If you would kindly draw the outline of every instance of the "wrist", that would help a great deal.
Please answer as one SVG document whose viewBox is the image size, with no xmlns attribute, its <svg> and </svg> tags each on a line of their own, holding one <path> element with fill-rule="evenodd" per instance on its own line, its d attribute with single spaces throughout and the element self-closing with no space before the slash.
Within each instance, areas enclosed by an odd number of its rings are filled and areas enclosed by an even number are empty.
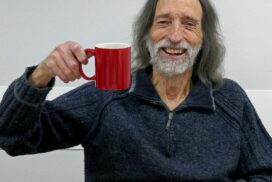
<svg viewBox="0 0 272 182">
<path fill-rule="evenodd" d="M 40 88 L 44 88 L 48 86 L 49 82 L 54 78 L 54 75 L 49 71 L 41 67 L 43 66 L 39 65 L 28 77 L 28 79 L 27 77 L 29 83 L 34 87 Z"/>
</svg>

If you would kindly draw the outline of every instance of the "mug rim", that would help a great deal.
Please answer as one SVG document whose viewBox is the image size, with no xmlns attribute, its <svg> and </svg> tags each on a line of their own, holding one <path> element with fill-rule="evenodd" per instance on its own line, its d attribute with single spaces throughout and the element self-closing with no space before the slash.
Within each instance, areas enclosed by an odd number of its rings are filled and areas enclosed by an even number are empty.
<svg viewBox="0 0 272 182">
<path fill-rule="evenodd" d="M 104 49 L 123 49 L 130 48 L 131 46 L 131 45 L 127 43 L 115 42 L 107 42 L 105 43 L 100 43 L 95 45 L 95 48 Z"/>
</svg>

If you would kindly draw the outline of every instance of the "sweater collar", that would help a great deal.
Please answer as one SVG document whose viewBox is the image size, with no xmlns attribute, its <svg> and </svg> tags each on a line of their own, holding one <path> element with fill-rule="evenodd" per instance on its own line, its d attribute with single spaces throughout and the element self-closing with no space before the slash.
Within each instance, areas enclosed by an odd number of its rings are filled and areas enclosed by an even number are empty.
<svg viewBox="0 0 272 182">
<path fill-rule="evenodd" d="M 196 80 L 192 88 L 184 102 L 182 102 L 180 106 L 179 105 L 177 109 L 193 108 L 195 109 L 214 110 L 215 108 L 214 100 L 213 95 L 213 91 L 211 86 L 207 86 L 200 81 L 201 80 Z M 133 77 L 133 86 L 130 92 L 148 101 L 154 102 L 158 102 L 162 103 L 163 102 L 160 97 L 153 85 L 151 80 L 150 77 L 152 71 L 152 67 L 148 67 L 148 68 L 137 71 Z"/>
</svg>

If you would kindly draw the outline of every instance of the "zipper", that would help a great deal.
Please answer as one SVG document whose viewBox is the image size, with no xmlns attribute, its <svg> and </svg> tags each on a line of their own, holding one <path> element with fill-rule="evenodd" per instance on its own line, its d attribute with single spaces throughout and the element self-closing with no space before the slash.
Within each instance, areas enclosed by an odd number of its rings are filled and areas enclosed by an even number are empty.
<svg viewBox="0 0 272 182">
<path fill-rule="evenodd" d="M 132 94 L 144 100 L 151 102 L 153 104 L 163 106 L 168 112 L 168 119 L 166 125 L 166 131 L 170 131 L 169 130 L 171 126 L 174 114 L 176 112 L 177 108 L 172 111 L 170 111 L 166 104 L 163 102 L 155 101 L 144 97 L 140 95 L 135 94 L 135 93 Z"/>
<path fill-rule="evenodd" d="M 173 112 L 169 112 L 168 116 L 168 120 L 166 126 L 166 127 L 167 132 L 170 128 L 173 118 L 174 113 Z"/>
<path fill-rule="evenodd" d="M 157 101 L 144 97 L 140 95 L 138 95 L 134 93 L 131 93 L 134 95 L 139 98 L 149 102 L 156 105 L 162 106 L 167 111 L 168 115 L 167 122 L 165 127 L 165 131 L 167 135 L 166 144 L 166 155 L 168 155 L 170 157 L 174 154 L 175 150 L 174 135 L 174 131 L 171 131 L 171 127 L 174 114 L 176 113 L 179 108 L 177 108 L 172 111 L 170 110 L 164 102 Z"/>
<path fill-rule="evenodd" d="M 166 128 L 164 129 L 166 129 L 167 137 L 168 139 L 166 147 L 167 151 L 167 154 L 169 157 L 173 155 L 175 146 L 173 139 L 174 137 L 174 132 L 175 131 L 171 130 L 171 126 L 174 114 L 174 111 L 169 111 L 168 114 L 168 119 L 166 124 Z"/>
</svg>

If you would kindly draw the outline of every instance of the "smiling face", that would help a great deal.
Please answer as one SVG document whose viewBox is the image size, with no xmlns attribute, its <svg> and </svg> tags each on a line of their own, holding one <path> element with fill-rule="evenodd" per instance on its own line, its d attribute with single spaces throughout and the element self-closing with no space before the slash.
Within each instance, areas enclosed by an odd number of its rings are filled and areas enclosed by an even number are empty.
<svg viewBox="0 0 272 182">
<path fill-rule="evenodd" d="M 195 59 L 198 53 L 201 48 L 202 42 L 202 37 L 203 37 L 201 24 L 202 14 L 202 9 L 200 4 L 198 0 L 159 0 L 156 9 L 156 11 L 152 26 L 150 30 L 149 35 L 147 38 L 147 46 L 149 50 L 151 57 L 151 64 L 157 69 L 161 72 L 168 75 L 180 74 L 192 67 Z"/>
</svg>

